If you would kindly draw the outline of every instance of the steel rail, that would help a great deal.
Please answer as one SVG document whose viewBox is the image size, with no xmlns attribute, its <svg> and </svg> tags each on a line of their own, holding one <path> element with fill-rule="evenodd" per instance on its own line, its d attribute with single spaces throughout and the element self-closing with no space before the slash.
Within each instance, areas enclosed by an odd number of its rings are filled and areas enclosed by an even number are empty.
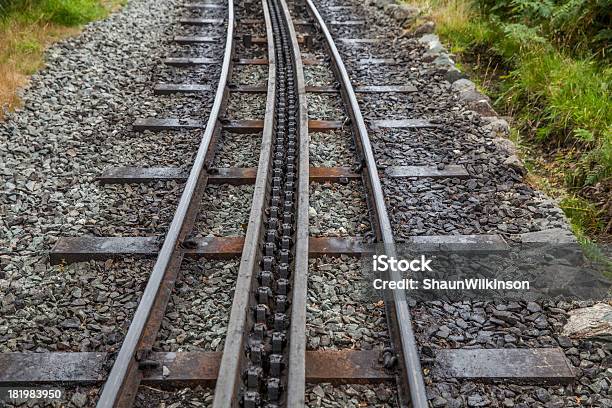
<svg viewBox="0 0 612 408">
<path fill-rule="evenodd" d="M 221 128 L 220 116 L 226 104 L 228 92 L 228 82 L 231 72 L 234 47 L 233 41 L 234 33 L 234 0 L 228 0 L 227 31 L 223 60 L 218 85 L 210 115 L 187 181 L 163 244 L 127 333 L 104 386 L 97 404 L 97 408 L 109 408 L 115 406 L 129 406 L 133 403 L 142 374 L 138 367 L 137 352 L 149 349 L 154 342 L 184 254 L 182 242 L 190 232 L 197 213 L 197 209 L 207 181 L 206 169 L 214 149 L 214 142 Z M 147 330 L 153 320 L 155 328 Z M 143 341 L 148 346 L 143 348 Z M 165 301 L 159 301 L 162 296 Z"/>
<path fill-rule="evenodd" d="M 229 323 L 215 391 L 214 407 L 237 406 L 242 396 L 244 406 L 258 406 L 265 400 L 283 406 L 304 406 L 305 368 L 306 290 L 308 262 L 308 193 L 309 187 L 308 124 L 305 90 L 300 51 L 286 4 L 273 0 L 263 0 L 262 4 L 266 26 L 269 66 L 267 105 L 263 136 L 265 145 L 260 154 L 256 187 Z M 291 303 L 274 313 L 274 332 L 283 336 L 285 331 L 276 319 L 280 314 L 281 318 L 288 316 L 288 306 L 291 314 L 287 346 L 279 348 L 278 337 L 269 337 L 272 354 L 266 357 L 260 355 L 263 338 L 257 339 L 259 335 L 270 336 L 269 326 L 262 329 L 269 334 L 255 334 L 262 326 L 261 306 L 266 307 L 267 302 L 258 296 L 270 289 L 270 282 L 257 286 L 257 272 L 264 274 L 263 263 L 270 262 L 270 249 L 278 216 L 266 211 L 279 208 L 278 200 L 279 183 L 290 171 L 295 181 L 295 198 L 291 198 L 293 181 L 285 183 L 283 238 L 289 238 L 286 226 L 292 223 L 286 220 L 287 213 L 295 222 L 293 241 L 293 260 L 283 261 L 291 279 Z M 268 388 L 267 397 L 261 398 L 259 381 L 265 379 Z M 279 356 L 285 369 L 272 366 Z M 271 366 L 266 369 L 260 364 L 269 357 Z M 276 307 L 285 304 L 280 300 L 284 295 L 276 299 Z M 278 155 L 282 155 L 287 152 L 284 166 Z M 263 225 L 267 225 L 265 240 Z M 297 170 L 289 170 L 290 164 Z M 276 176 L 272 179 L 272 168 Z M 255 320 L 254 311 L 259 315 Z"/>
<path fill-rule="evenodd" d="M 297 88 L 299 101 L 299 137 L 298 190 L 296 240 L 295 251 L 295 265 L 292 288 L 291 323 L 289 334 L 289 346 L 287 388 L 287 407 L 300 407 L 305 406 L 305 386 L 306 316 L 307 298 L 309 219 L 308 211 L 309 207 L 309 148 L 308 125 L 308 111 L 302 60 L 294 25 L 287 5 L 285 0 L 279 0 L 289 32 L 291 39 Z"/>
<path fill-rule="evenodd" d="M 226 337 L 214 394 L 213 408 L 222 408 L 240 406 L 237 398 L 242 370 L 246 364 L 245 345 L 245 328 L 248 322 L 253 319 L 249 309 L 252 293 L 251 289 L 256 278 L 256 272 L 260 239 L 263 233 L 263 214 L 266 203 L 266 193 L 271 170 L 270 166 L 272 151 L 272 141 L 274 129 L 275 98 L 276 94 L 276 59 L 271 19 L 266 0 L 262 0 L 268 44 L 268 78 L 265 114 L 262 141 L 252 204 L 235 288 Z"/>
<path fill-rule="evenodd" d="M 367 130 L 350 78 L 331 34 L 312 0 L 305 0 L 310 14 L 316 20 L 318 27 L 324 36 L 336 75 L 340 80 L 341 94 L 347 105 L 353 128 L 358 137 L 357 144 L 361 151 L 367 175 L 366 181 L 371 193 L 369 198 L 375 214 L 377 236 L 384 245 L 386 253 L 390 256 L 395 256 L 395 250 L 393 233 L 386 206 L 383 192 L 373 152 Z M 410 399 L 414 408 L 428 407 L 425 385 L 416 340 L 414 335 L 410 313 L 406 296 L 404 291 L 393 290 L 392 299 L 385 298 L 385 303 L 387 310 L 387 316 L 395 348 L 400 354 L 401 375 L 408 384 Z M 402 279 L 398 271 L 391 271 L 389 278 L 398 281 Z M 404 388 L 400 383 L 400 391 Z"/>
</svg>

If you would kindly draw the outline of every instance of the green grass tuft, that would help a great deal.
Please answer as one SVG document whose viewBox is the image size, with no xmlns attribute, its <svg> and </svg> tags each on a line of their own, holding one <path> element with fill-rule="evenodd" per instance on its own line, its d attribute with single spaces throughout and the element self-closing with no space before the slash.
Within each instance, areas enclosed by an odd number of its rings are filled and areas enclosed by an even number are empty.
<svg viewBox="0 0 612 408">
<path fill-rule="evenodd" d="M 580 237 L 588 236 L 589 234 L 599 230 L 602 228 L 602 221 L 598 210 L 593 204 L 582 198 L 575 196 L 569 196 L 561 200 L 559 204 L 560 207 L 568 217 L 570 220 L 572 228 L 575 234 Z"/>
<path fill-rule="evenodd" d="M 68 27 L 80 25 L 103 17 L 107 14 L 107 10 L 99 0 L 0 0 L 0 15 L 5 20 L 11 18 L 23 22 L 39 22 L 37 21 L 49 22 Z"/>
<path fill-rule="evenodd" d="M 41 51 L 42 48 L 41 44 L 34 39 L 30 38 L 26 38 L 16 43 L 15 47 L 18 52 L 26 54 L 30 54 L 35 53 Z"/>
<path fill-rule="evenodd" d="M 102 18 L 106 15 L 106 9 L 96 0 L 45 0 L 43 10 L 49 17 L 50 21 L 66 26 L 73 26 L 83 24 L 97 19 Z"/>
</svg>

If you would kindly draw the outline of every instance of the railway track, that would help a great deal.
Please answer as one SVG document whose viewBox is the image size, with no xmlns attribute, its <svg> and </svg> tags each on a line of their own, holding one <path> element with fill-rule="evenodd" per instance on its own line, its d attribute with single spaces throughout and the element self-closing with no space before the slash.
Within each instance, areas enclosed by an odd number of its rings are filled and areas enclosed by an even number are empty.
<svg viewBox="0 0 612 408">
<path fill-rule="evenodd" d="M 234 0 L 223 3 L 190 3 L 183 6 L 196 15 L 179 20 L 184 26 L 223 26 L 225 43 L 222 59 L 190 55 L 165 59 L 167 65 L 183 67 L 219 64 L 220 72 L 217 87 L 195 83 L 170 83 L 154 84 L 156 95 L 215 92 L 208 120 L 179 118 L 141 118 L 134 123 L 134 131 L 200 130 L 202 136 L 189 172 L 179 168 L 116 167 L 98 177 L 101 183 L 140 183 L 163 180 L 180 180 L 185 184 L 172 221 L 164 237 L 84 237 L 61 239 L 50 253 L 53 264 L 136 256 L 154 257 L 155 263 L 118 353 L 7 353 L 0 355 L 0 384 L 27 386 L 34 384 L 98 384 L 102 386 L 95 403 L 98 407 L 133 406 L 142 385 L 171 386 L 198 385 L 214 388 L 213 407 L 240 406 L 249 407 L 306 406 L 307 383 L 358 384 L 393 383 L 396 394 L 391 405 L 425 407 L 431 402 L 426 389 L 431 383 L 424 374 L 423 357 L 414 330 L 408 300 L 404 291 L 395 291 L 382 297 L 387 329 L 384 348 L 331 350 L 308 349 L 308 288 L 309 258 L 346 255 L 357 257 L 367 253 L 372 241 L 385 245 L 388 254 L 394 254 L 394 231 L 370 136 L 371 128 L 434 128 L 438 125 L 422 118 L 364 121 L 357 95 L 413 92 L 409 86 L 381 84 L 353 87 L 351 77 L 328 26 L 357 26 L 360 21 L 325 21 L 313 0 L 288 4 L 285 0 L 240 3 L 243 15 L 251 13 L 262 18 L 236 20 Z M 162 322 L 185 259 L 202 257 L 215 259 L 240 258 L 224 345 L 223 352 L 164 352 L 155 350 Z M 444 351 L 436 357 L 438 363 L 460 379 L 568 383 L 575 377 L 560 349 L 537 349 Z M 309 192 L 311 183 L 347 183 L 353 181 L 363 183 L 372 233 L 351 237 L 312 236 L 309 232 Z M 194 231 L 207 185 L 254 185 L 245 236 L 200 237 Z M 358 167 L 311 167 L 309 157 L 309 132 L 350 130 Z M 223 132 L 242 134 L 257 133 L 261 140 L 257 167 L 214 167 L 214 158 Z M 264 119 L 227 119 L 227 106 L 236 94 L 265 95 Z M 458 165 L 441 169 L 430 166 L 397 166 L 383 176 L 390 179 L 441 177 L 465 177 L 468 173 Z M 322 120 L 309 118 L 308 94 L 340 96 L 347 119 Z M 302 57 L 303 49 L 316 50 L 315 55 L 324 55 L 333 70 L 337 86 L 307 86 L 303 67 L 320 65 L 323 61 Z M 266 66 L 267 86 L 233 85 L 231 75 L 236 66 Z M 459 237 L 465 242 L 494 247 L 505 244 L 498 235 Z M 220 38 L 188 34 L 174 37 L 175 42 L 191 45 L 218 42 Z M 266 48 L 267 57 L 236 58 L 236 46 L 250 48 L 255 44 Z M 456 242 L 457 237 L 424 236 L 415 241 L 426 243 Z M 368 43 L 367 39 L 344 39 L 342 43 Z M 205 15 L 225 11 L 224 18 Z M 237 34 L 237 26 L 244 30 L 242 37 Z"/>
</svg>

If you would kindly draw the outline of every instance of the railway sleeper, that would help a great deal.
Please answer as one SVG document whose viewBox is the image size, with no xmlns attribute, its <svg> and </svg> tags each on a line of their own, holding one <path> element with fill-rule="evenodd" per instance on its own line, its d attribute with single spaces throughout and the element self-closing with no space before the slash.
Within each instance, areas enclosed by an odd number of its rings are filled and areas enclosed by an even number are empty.
<svg viewBox="0 0 612 408">
<path fill-rule="evenodd" d="M 158 131 L 188 129 L 201 129 L 205 127 L 206 122 L 188 119 L 168 118 L 143 118 L 141 119 L 136 119 L 132 126 L 134 131 Z M 405 119 L 401 120 L 373 120 L 369 122 L 372 129 L 389 128 L 440 128 L 443 126 L 424 119 Z M 235 133 L 248 133 L 259 132 L 263 130 L 263 120 L 257 119 L 236 120 L 222 119 L 224 130 Z M 308 121 L 308 127 L 309 131 L 320 132 L 331 131 L 345 128 L 345 121 L 329 120 L 314 120 L 312 119 Z"/>
<path fill-rule="evenodd" d="M 62 237 L 56 243 L 49 255 L 51 264 L 63 264 L 93 260 L 102 260 L 129 257 L 155 257 L 158 253 L 161 243 L 157 237 Z M 416 236 L 411 239 L 411 243 L 428 251 L 442 251 L 447 250 L 477 252 L 502 252 L 509 251 L 509 247 L 505 240 L 500 235 L 450 235 L 448 236 Z M 224 259 L 241 256 L 244 243 L 244 237 L 206 237 L 191 239 L 183 242 L 183 247 L 186 257 L 202 257 L 214 259 Z M 375 252 L 374 247 L 366 242 L 363 237 L 309 237 L 309 257 L 350 255 L 359 256 Z M 286 274 L 280 278 L 287 278 Z"/>
<path fill-rule="evenodd" d="M 97 179 L 104 184 L 140 183 L 172 180 L 185 181 L 188 175 L 184 170 L 174 167 L 155 167 L 151 168 L 131 167 L 114 167 L 105 170 Z M 467 170 L 461 165 L 449 165 L 447 166 L 395 166 L 386 168 L 383 172 L 386 177 L 397 178 L 469 178 Z M 208 168 L 208 183 L 213 184 L 227 184 L 238 185 L 251 184 L 255 182 L 257 172 L 257 168 L 245 168 L 230 167 L 226 168 Z M 311 182 L 326 182 L 347 183 L 351 180 L 361 179 L 361 174 L 349 167 L 310 167 L 309 176 Z"/>
<path fill-rule="evenodd" d="M 434 357 L 424 363 L 431 371 L 431 375 L 440 378 L 452 378 L 490 383 L 499 381 L 535 385 L 569 384 L 575 380 L 575 375 L 561 348 L 527 348 L 523 349 L 443 349 L 435 351 Z M 54 352 L 50 353 L 0 353 L 0 386 L 18 386 L 59 383 L 66 385 L 77 384 L 99 384 L 105 380 L 109 361 L 113 359 L 113 354 L 94 352 Z M 306 351 L 306 381 L 312 383 L 355 384 L 372 384 L 394 380 L 394 372 L 384 368 L 381 352 L 374 350 L 346 350 L 333 350 Z M 152 364 L 144 373 L 143 384 L 177 386 L 213 386 L 217 378 L 221 356 L 221 352 L 151 352 L 147 357 Z"/>
</svg>

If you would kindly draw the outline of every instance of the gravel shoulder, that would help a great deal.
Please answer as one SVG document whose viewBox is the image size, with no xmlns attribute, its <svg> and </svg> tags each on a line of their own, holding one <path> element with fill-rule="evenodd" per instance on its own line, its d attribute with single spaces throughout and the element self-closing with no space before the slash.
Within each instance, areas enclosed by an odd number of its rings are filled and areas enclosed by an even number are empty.
<svg viewBox="0 0 612 408">
<path fill-rule="evenodd" d="M 151 116 L 206 119 L 213 94 L 153 96 L 153 85 L 158 82 L 192 83 L 197 80 L 215 87 L 217 68 L 173 69 L 160 63 L 165 57 L 197 54 L 216 57 L 223 48 L 216 45 L 178 46 L 169 43 L 173 35 L 184 35 L 195 30 L 175 23 L 184 12 L 174 0 L 157 1 L 133 0 L 126 7 L 104 20 L 89 24 L 79 36 L 58 43 L 47 50 L 47 66 L 32 77 L 29 87 L 23 91 L 24 108 L 8 115 L 0 125 L 0 177 L 4 194 L 0 198 L 0 351 L 114 351 L 119 347 L 152 266 L 152 261 L 128 259 L 119 261 L 93 262 L 61 266 L 49 266 L 46 254 L 60 236 L 159 236 L 164 234 L 183 188 L 182 184 L 174 181 L 131 185 L 100 185 L 95 179 L 105 169 L 116 166 L 175 166 L 187 169 L 199 143 L 202 131 L 134 132 L 131 126 L 135 119 Z"/>
<path fill-rule="evenodd" d="M 91 351 L 114 352 L 120 347 L 153 265 L 151 260 L 125 259 L 121 261 L 92 262 L 46 267 L 40 264 L 31 266 L 32 273 L 25 275 L 11 274 L 8 279 L 0 279 L 0 289 L 4 293 L 1 304 L 0 335 L 0 352 Z M 21 270 L 29 270 L 28 265 L 24 263 Z"/>
<path fill-rule="evenodd" d="M 383 175 L 382 182 L 396 238 L 403 240 L 415 235 L 441 235 L 498 233 L 510 240 L 514 234 L 556 228 L 569 229 L 566 219 L 556 204 L 524 181 L 522 172 L 510 158 L 515 153 L 507 141 L 507 123 L 485 118 L 471 110 L 427 56 L 425 46 L 409 36 L 402 36 L 401 25 L 387 15 L 378 1 L 365 4 L 348 2 L 360 10 L 355 13 L 370 22 L 367 26 L 330 26 L 334 38 L 383 38 L 382 43 L 339 47 L 354 85 L 414 85 L 417 92 L 403 94 L 359 95 L 360 105 L 366 119 L 427 119 L 436 124 L 436 129 L 379 129 L 371 132 L 374 153 L 382 170 L 390 166 L 430 165 L 440 168 L 450 164 L 464 165 L 469 174 L 468 179 L 389 179 Z M 427 376 L 426 381 L 431 407 L 539 407 L 612 406 L 610 361 L 612 357 L 606 345 L 593 339 L 575 340 L 563 336 L 561 332 L 571 310 L 588 306 L 593 302 L 483 302 L 465 301 L 456 303 L 433 301 L 413 304 L 412 312 L 422 356 L 431 358 L 437 348 L 472 348 L 561 347 L 572 364 L 578 380 L 569 386 L 494 384 L 451 380 Z M 325 6 L 333 3 L 324 0 L 316 3 L 327 21 L 342 19 L 353 13 L 329 11 Z M 392 58 L 395 62 L 382 65 L 357 61 L 364 58 Z"/>
<path fill-rule="evenodd" d="M 58 43 L 47 50 L 47 67 L 31 77 L 30 86 L 23 91 L 24 108 L 8 115 L 0 125 L 0 176 L 4 194 L 0 198 L 0 299 L 0 342 L 2 351 L 112 351 L 120 344 L 151 267 L 149 260 L 124 260 L 120 262 L 95 262 L 58 267 L 48 265 L 46 254 L 59 236 L 104 235 L 147 235 L 164 233 L 183 185 L 174 182 L 131 186 L 100 186 L 95 179 L 105 168 L 118 165 L 184 165 L 197 143 L 195 132 L 135 134 L 130 129 L 135 118 L 147 115 L 193 115 L 189 105 L 205 113 L 210 100 L 205 96 L 191 98 L 175 97 L 153 99 L 150 79 L 160 67 L 159 61 L 167 56 L 169 51 L 165 45 L 174 22 L 180 13 L 173 0 L 153 2 L 133 0 L 123 9 L 104 20 L 89 24 L 79 36 Z"/>
</svg>

